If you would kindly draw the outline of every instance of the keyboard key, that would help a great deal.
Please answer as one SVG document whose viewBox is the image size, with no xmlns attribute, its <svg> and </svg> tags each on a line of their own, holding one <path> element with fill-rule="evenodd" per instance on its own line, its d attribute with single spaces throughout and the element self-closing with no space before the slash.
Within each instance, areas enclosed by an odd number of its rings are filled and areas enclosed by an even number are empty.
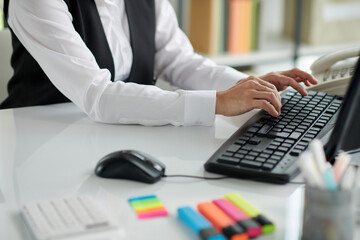
<svg viewBox="0 0 360 240">
<path fill-rule="evenodd" d="M 277 132 L 276 137 L 287 138 L 289 138 L 287 137 L 291 134 L 284 132 L 280 132 L 282 133 L 278 133 Z"/>
<path fill-rule="evenodd" d="M 274 150 L 267 149 L 263 151 L 263 153 L 268 154 L 270 155 L 274 153 Z"/>
<path fill-rule="evenodd" d="M 248 155 L 244 157 L 244 160 L 250 161 L 254 161 L 255 160 L 255 156 Z"/>
<path fill-rule="evenodd" d="M 248 151 L 241 149 L 243 150 L 240 150 L 236 153 L 241 154 L 242 154 L 246 155 L 248 152 Z"/>
<path fill-rule="evenodd" d="M 292 146 L 292 144 L 287 143 L 283 143 L 282 146 L 288 148 L 289 150 Z"/>
<path fill-rule="evenodd" d="M 318 121 L 318 123 L 321 123 L 326 124 L 327 122 L 328 121 L 320 118 Z"/>
<path fill-rule="evenodd" d="M 292 156 L 299 156 L 302 151 L 300 150 L 295 150 L 295 149 L 291 151 L 290 154 Z"/>
<path fill-rule="evenodd" d="M 285 133 L 289 133 L 290 134 L 294 131 L 291 129 L 284 129 L 283 132 Z"/>
<path fill-rule="evenodd" d="M 281 142 L 275 140 L 270 144 L 273 146 L 280 146 L 281 144 Z"/>
<path fill-rule="evenodd" d="M 273 160 L 280 161 L 282 157 L 277 155 L 272 155 L 269 160 Z"/>
<path fill-rule="evenodd" d="M 258 156 L 264 158 L 269 158 L 270 156 L 271 155 L 264 153 L 262 153 Z"/>
<path fill-rule="evenodd" d="M 259 162 L 246 160 L 242 160 L 240 163 L 241 166 L 253 168 L 260 168 L 262 164 L 262 163 Z"/>
<path fill-rule="evenodd" d="M 308 133 L 304 136 L 306 137 L 313 138 L 315 138 L 316 135 L 315 134 Z"/>
<path fill-rule="evenodd" d="M 274 141 L 279 142 L 284 142 L 285 139 L 281 138 L 275 138 Z"/>
<path fill-rule="evenodd" d="M 258 123 L 263 124 L 265 124 L 268 120 L 269 119 L 271 118 L 271 115 L 269 115 L 265 114 L 258 122 Z"/>
<path fill-rule="evenodd" d="M 308 133 L 311 134 L 315 135 L 315 137 L 318 133 L 318 132 L 313 130 L 309 130 Z"/>
<path fill-rule="evenodd" d="M 226 150 L 229 152 L 237 152 L 240 148 L 240 146 L 235 144 L 233 145 L 232 145 Z"/>
<path fill-rule="evenodd" d="M 300 141 L 297 145 L 302 146 L 308 146 L 308 143 L 304 141 Z"/>
<path fill-rule="evenodd" d="M 289 138 L 292 139 L 296 140 L 299 139 L 302 134 L 298 132 L 293 132 L 290 136 L 289 134 Z"/>
<path fill-rule="evenodd" d="M 284 142 L 286 143 L 293 144 L 295 143 L 295 141 L 290 139 L 286 139 Z"/>
<path fill-rule="evenodd" d="M 273 169 L 275 165 L 267 163 L 265 163 L 264 165 L 263 163 L 262 169 L 265 170 L 272 170 Z"/>
<path fill-rule="evenodd" d="M 221 156 L 218 160 L 218 162 L 223 163 L 237 165 L 240 161 L 239 159 L 232 157 Z"/>
<path fill-rule="evenodd" d="M 267 135 L 273 127 L 273 125 L 265 124 L 257 133 L 256 135 L 260 137 L 263 137 Z"/>
<path fill-rule="evenodd" d="M 267 147 L 267 149 L 272 150 L 276 150 L 277 148 L 277 146 L 273 145 L 271 145 Z"/>
<path fill-rule="evenodd" d="M 258 157 L 257 156 L 256 161 L 261 162 L 266 162 L 267 159 L 262 157 Z"/>
<path fill-rule="evenodd" d="M 248 156 L 256 156 L 254 157 L 258 156 L 259 153 L 254 151 L 252 151 L 248 153 Z"/>
<path fill-rule="evenodd" d="M 260 129 L 258 127 L 252 127 L 248 129 L 247 132 L 251 133 L 255 133 Z"/>
<path fill-rule="evenodd" d="M 281 157 L 285 155 L 285 153 L 280 151 L 275 151 L 272 156 L 280 156 Z"/>
<path fill-rule="evenodd" d="M 277 161 L 272 159 L 268 159 L 270 160 L 267 160 L 267 163 L 275 165 L 276 163 L 277 165 Z"/>
<path fill-rule="evenodd" d="M 253 148 L 254 147 L 250 145 L 246 145 L 241 148 L 241 149 L 249 152 L 250 150 L 251 152 Z"/>
<path fill-rule="evenodd" d="M 231 152 L 225 152 L 224 151 L 223 156 L 230 157 L 234 156 L 233 155 L 233 153 Z"/>
<path fill-rule="evenodd" d="M 247 141 L 251 138 L 247 136 L 243 136 L 239 139 L 244 141 L 248 142 Z"/>
<path fill-rule="evenodd" d="M 277 136 L 278 132 L 272 131 L 271 131 L 265 136 L 272 139 L 275 139 Z"/>
<path fill-rule="evenodd" d="M 337 110 L 335 109 L 327 109 L 326 112 L 328 114 L 335 114 Z"/>
<path fill-rule="evenodd" d="M 244 158 L 246 156 L 243 154 L 235 154 L 234 157 L 240 159 L 240 160 Z"/>
<path fill-rule="evenodd" d="M 255 139 L 250 139 L 248 142 L 248 144 L 255 145 L 257 145 L 261 143 L 261 140 L 259 139 L 257 139 L 253 138 Z"/>
<path fill-rule="evenodd" d="M 290 149 L 286 147 L 279 147 L 277 150 L 279 151 L 286 152 Z"/>
<path fill-rule="evenodd" d="M 235 145 L 236 144 L 241 146 L 246 144 L 246 141 L 239 139 L 235 141 Z"/>
<path fill-rule="evenodd" d="M 243 136 L 247 138 L 248 139 L 252 138 L 254 135 L 253 133 L 246 132 L 246 134 L 245 132 Z"/>
<path fill-rule="evenodd" d="M 306 148 L 306 146 L 297 146 L 293 149 L 296 150 L 304 151 Z"/>
<path fill-rule="evenodd" d="M 305 137 L 303 138 L 302 139 L 303 142 L 307 142 L 308 143 L 312 141 L 313 139 Z"/>
</svg>

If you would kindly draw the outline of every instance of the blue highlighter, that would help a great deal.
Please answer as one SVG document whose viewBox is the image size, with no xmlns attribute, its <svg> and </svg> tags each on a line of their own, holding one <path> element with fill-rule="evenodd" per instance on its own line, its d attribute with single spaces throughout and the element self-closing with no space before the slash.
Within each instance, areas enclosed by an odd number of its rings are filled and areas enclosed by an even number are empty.
<svg viewBox="0 0 360 240">
<path fill-rule="evenodd" d="M 179 219 L 183 222 L 193 231 L 197 234 L 199 235 L 201 240 L 226 240 L 224 236 L 217 231 L 206 219 L 192 208 L 190 207 L 180 207 L 182 208 L 178 208 L 178 215 Z"/>
</svg>

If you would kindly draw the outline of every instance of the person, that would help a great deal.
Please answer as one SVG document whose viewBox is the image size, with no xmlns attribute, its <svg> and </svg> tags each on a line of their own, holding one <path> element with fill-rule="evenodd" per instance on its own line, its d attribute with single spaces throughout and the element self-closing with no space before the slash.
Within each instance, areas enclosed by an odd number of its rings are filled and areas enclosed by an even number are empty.
<svg viewBox="0 0 360 240">
<path fill-rule="evenodd" d="M 15 73 L 8 85 L 9 97 L 0 105 L 2 109 L 64 102 L 71 101 L 75 104 L 92 119 L 99 122 L 117 124 L 166 125 L 184 126 L 199 125 L 210 126 L 214 124 L 215 115 L 234 116 L 256 109 L 263 109 L 275 117 L 281 114 L 281 98 L 278 92 L 290 86 L 303 95 L 308 95 L 300 83 L 309 86 L 318 82 L 311 75 L 296 68 L 290 70 L 274 72 L 259 77 L 249 76 L 230 67 L 217 65 L 209 59 L 195 53 L 189 40 L 179 27 L 175 13 L 168 0 L 42 0 L 4 0 L 4 10 L 13 38 L 13 49 L 12 65 Z M 175 91 L 167 91 L 154 86 L 154 78 L 161 78 L 180 89 Z"/>
</svg>

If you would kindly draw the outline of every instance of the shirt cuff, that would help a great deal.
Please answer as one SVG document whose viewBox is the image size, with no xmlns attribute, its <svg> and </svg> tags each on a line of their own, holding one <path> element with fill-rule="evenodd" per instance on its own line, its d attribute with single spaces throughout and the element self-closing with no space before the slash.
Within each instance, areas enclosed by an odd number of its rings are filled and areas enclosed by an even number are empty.
<svg viewBox="0 0 360 240">
<path fill-rule="evenodd" d="M 215 119 L 216 97 L 216 91 L 211 90 L 209 91 L 185 91 L 185 96 L 184 119 L 184 126 L 198 125 L 209 126 L 213 126 Z"/>
<path fill-rule="evenodd" d="M 246 74 L 241 72 L 234 69 L 230 67 L 224 67 L 223 71 L 221 71 L 217 72 L 216 77 L 218 80 L 219 78 L 218 85 L 214 87 L 216 90 L 221 91 L 226 90 L 236 85 L 239 80 L 247 78 L 249 76 Z"/>
</svg>

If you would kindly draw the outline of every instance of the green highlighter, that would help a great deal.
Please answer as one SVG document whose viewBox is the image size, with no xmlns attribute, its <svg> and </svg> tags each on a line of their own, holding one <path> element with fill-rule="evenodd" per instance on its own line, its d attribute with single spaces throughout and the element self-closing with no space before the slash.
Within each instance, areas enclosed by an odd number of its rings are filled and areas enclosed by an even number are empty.
<svg viewBox="0 0 360 240">
<path fill-rule="evenodd" d="M 225 195 L 225 198 L 232 202 L 235 205 L 245 212 L 247 215 L 257 222 L 262 226 L 262 232 L 263 234 L 267 234 L 271 233 L 275 231 L 275 225 L 263 215 L 261 215 L 260 211 L 256 208 L 244 198 L 237 193 L 230 193 Z"/>
</svg>

